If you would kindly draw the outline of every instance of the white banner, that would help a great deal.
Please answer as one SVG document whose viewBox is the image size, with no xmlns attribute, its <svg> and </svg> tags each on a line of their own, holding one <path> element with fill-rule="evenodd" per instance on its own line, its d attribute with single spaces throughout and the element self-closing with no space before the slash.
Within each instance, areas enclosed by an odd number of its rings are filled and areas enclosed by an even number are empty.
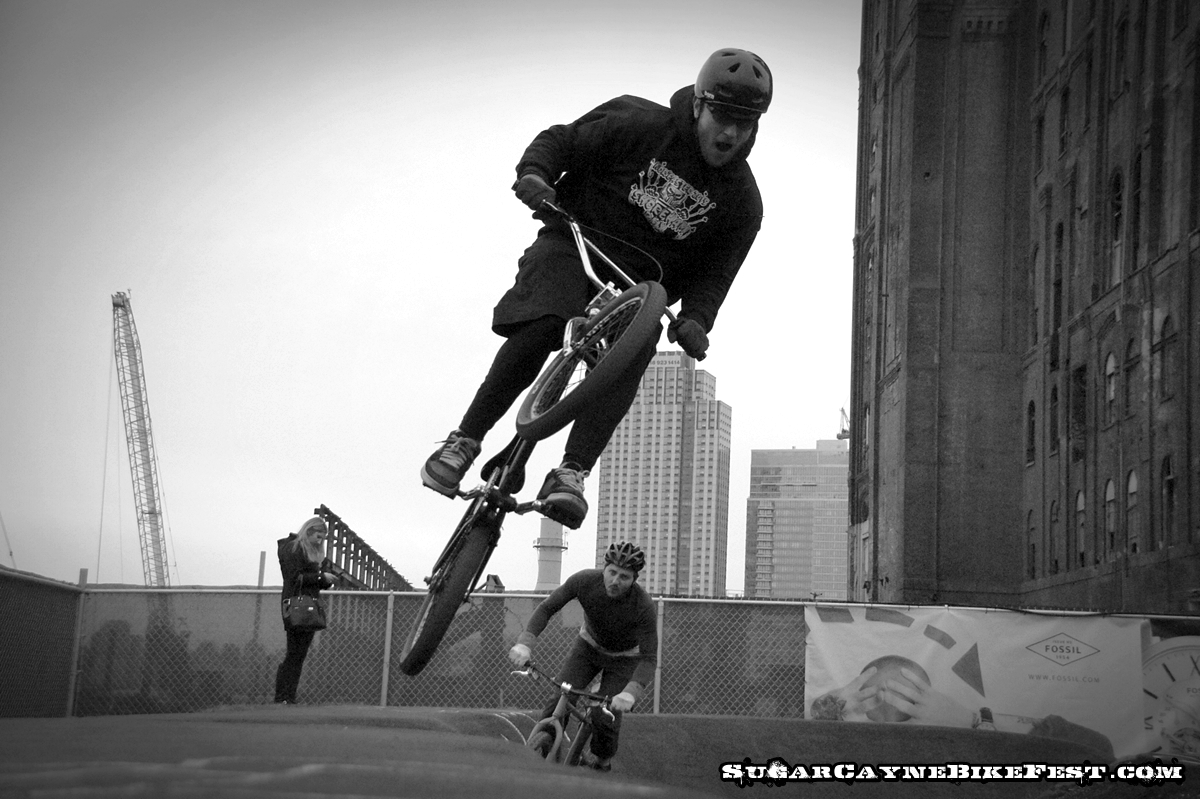
<svg viewBox="0 0 1200 799">
<path fill-rule="evenodd" d="M 805 615 L 808 631 L 806 646 L 805 701 L 807 718 L 912 723 L 1000 730 L 1068 739 L 1122 757 L 1144 752 L 1142 645 L 1146 620 L 1092 616 L 1056 616 L 999 610 L 808 606 Z"/>
</svg>

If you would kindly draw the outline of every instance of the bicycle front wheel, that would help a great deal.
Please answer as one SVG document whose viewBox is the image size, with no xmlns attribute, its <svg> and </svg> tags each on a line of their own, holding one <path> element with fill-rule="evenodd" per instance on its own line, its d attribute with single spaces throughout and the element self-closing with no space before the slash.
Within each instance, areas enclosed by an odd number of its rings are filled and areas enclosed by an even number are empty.
<svg viewBox="0 0 1200 799">
<path fill-rule="evenodd" d="M 565 763 L 568 766 L 576 766 L 581 765 L 584 754 L 590 741 L 592 731 L 592 727 L 590 723 L 581 723 L 577 729 L 566 756 Z"/>
<path fill-rule="evenodd" d="M 399 669 L 410 677 L 419 674 L 430 661 L 477 577 L 487 560 L 498 536 L 498 530 L 494 525 L 479 518 L 482 505 L 469 511 L 462 524 L 470 526 L 465 532 L 461 547 L 454 551 L 447 552 L 429 582 L 429 588 L 404 644 Z"/>
<path fill-rule="evenodd" d="M 535 381 L 518 411 L 516 426 L 518 435 L 535 442 L 553 435 L 575 419 L 586 406 L 600 398 L 654 336 L 666 306 L 666 292 L 659 283 L 648 281 L 634 286 L 617 297 L 584 324 L 576 342 L 570 347 L 556 354 Z"/>
</svg>

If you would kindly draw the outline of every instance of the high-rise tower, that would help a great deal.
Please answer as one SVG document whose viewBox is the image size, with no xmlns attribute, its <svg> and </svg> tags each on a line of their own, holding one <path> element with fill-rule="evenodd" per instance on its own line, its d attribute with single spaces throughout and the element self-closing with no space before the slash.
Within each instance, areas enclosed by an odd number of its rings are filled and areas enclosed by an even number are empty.
<svg viewBox="0 0 1200 799">
<path fill-rule="evenodd" d="M 847 599 L 848 447 L 844 440 L 822 440 L 812 449 L 751 450 L 750 495 L 747 502 L 745 577 L 745 598 L 820 598 L 827 601 Z"/>
<path fill-rule="evenodd" d="M 646 371 L 636 399 L 613 435 L 598 464 L 599 498 L 597 513 L 597 566 L 611 542 L 632 541 L 646 549 L 647 565 L 639 580 L 650 593 L 701 596 L 725 596 L 730 461 L 731 407 L 716 399 L 715 376 L 696 368 L 695 360 L 679 351 L 658 352 Z"/>
</svg>

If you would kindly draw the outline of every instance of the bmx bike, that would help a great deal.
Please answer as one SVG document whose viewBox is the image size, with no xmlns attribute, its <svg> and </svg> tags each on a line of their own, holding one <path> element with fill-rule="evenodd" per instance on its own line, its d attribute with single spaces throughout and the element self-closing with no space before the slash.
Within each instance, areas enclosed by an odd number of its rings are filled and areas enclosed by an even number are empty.
<svg viewBox="0 0 1200 799">
<path fill-rule="evenodd" d="M 576 689 L 568 683 L 555 681 L 531 663 L 527 663 L 524 669 L 511 673 L 546 681 L 558 691 L 557 703 L 551 715 L 538 721 L 526 739 L 526 747 L 538 752 L 545 760 L 570 766 L 584 765 L 583 758 L 593 732 L 591 710 L 596 707 L 611 720 L 615 717 L 610 707 L 611 697 Z"/>
<path fill-rule="evenodd" d="M 458 490 L 455 495 L 470 503 L 426 580 L 428 589 L 401 651 L 400 670 L 411 677 L 421 672 L 429 662 L 461 606 L 469 600 L 500 537 L 503 522 L 508 513 L 523 514 L 534 511 L 574 527 L 570 520 L 558 518 L 554 508 L 540 500 L 520 501 L 514 496 L 524 485 L 526 464 L 536 443 L 561 430 L 593 402 L 603 401 L 606 392 L 656 333 L 662 317 L 676 321 L 666 304 L 666 290 L 656 281 L 635 282 L 585 235 L 576 219 L 560 207 L 544 200 L 540 212 L 567 225 L 588 278 L 599 289 L 581 316 L 567 321 L 562 348 L 553 354 L 528 391 L 517 413 L 515 438 L 483 466 L 483 484 L 468 491 Z M 624 286 L 621 290 L 598 276 L 590 258 L 594 253 Z"/>
</svg>

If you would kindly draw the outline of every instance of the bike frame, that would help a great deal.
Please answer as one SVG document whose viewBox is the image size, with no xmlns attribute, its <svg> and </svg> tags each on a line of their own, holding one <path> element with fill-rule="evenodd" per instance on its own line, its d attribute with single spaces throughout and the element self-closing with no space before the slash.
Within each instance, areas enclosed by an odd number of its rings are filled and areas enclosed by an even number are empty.
<svg viewBox="0 0 1200 799">
<path fill-rule="evenodd" d="M 591 729 L 590 710 L 598 706 L 610 720 L 615 717 L 610 707 L 611 697 L 580 690 L 565 682 L 557 682 L 529 662 L 523 670 L 513 671 L 511 674 L 540 679 L 554 686 L 558 692 L 558 699 L 554 710 L 550 716 L 536 722 L 526 739 L 527 746 L 537 733 L 552 728 L 554 732 L 553 741 L 545 756 L 548 761 L 557 762 L 564 743 L 569 745 L 582 734 Z M 568 735 L 567 727 L 572 717 L 578 722 L 573 736 Z M 580 705 L 571 701 L 573 697 L 584 700 Z"/>
</svg>

